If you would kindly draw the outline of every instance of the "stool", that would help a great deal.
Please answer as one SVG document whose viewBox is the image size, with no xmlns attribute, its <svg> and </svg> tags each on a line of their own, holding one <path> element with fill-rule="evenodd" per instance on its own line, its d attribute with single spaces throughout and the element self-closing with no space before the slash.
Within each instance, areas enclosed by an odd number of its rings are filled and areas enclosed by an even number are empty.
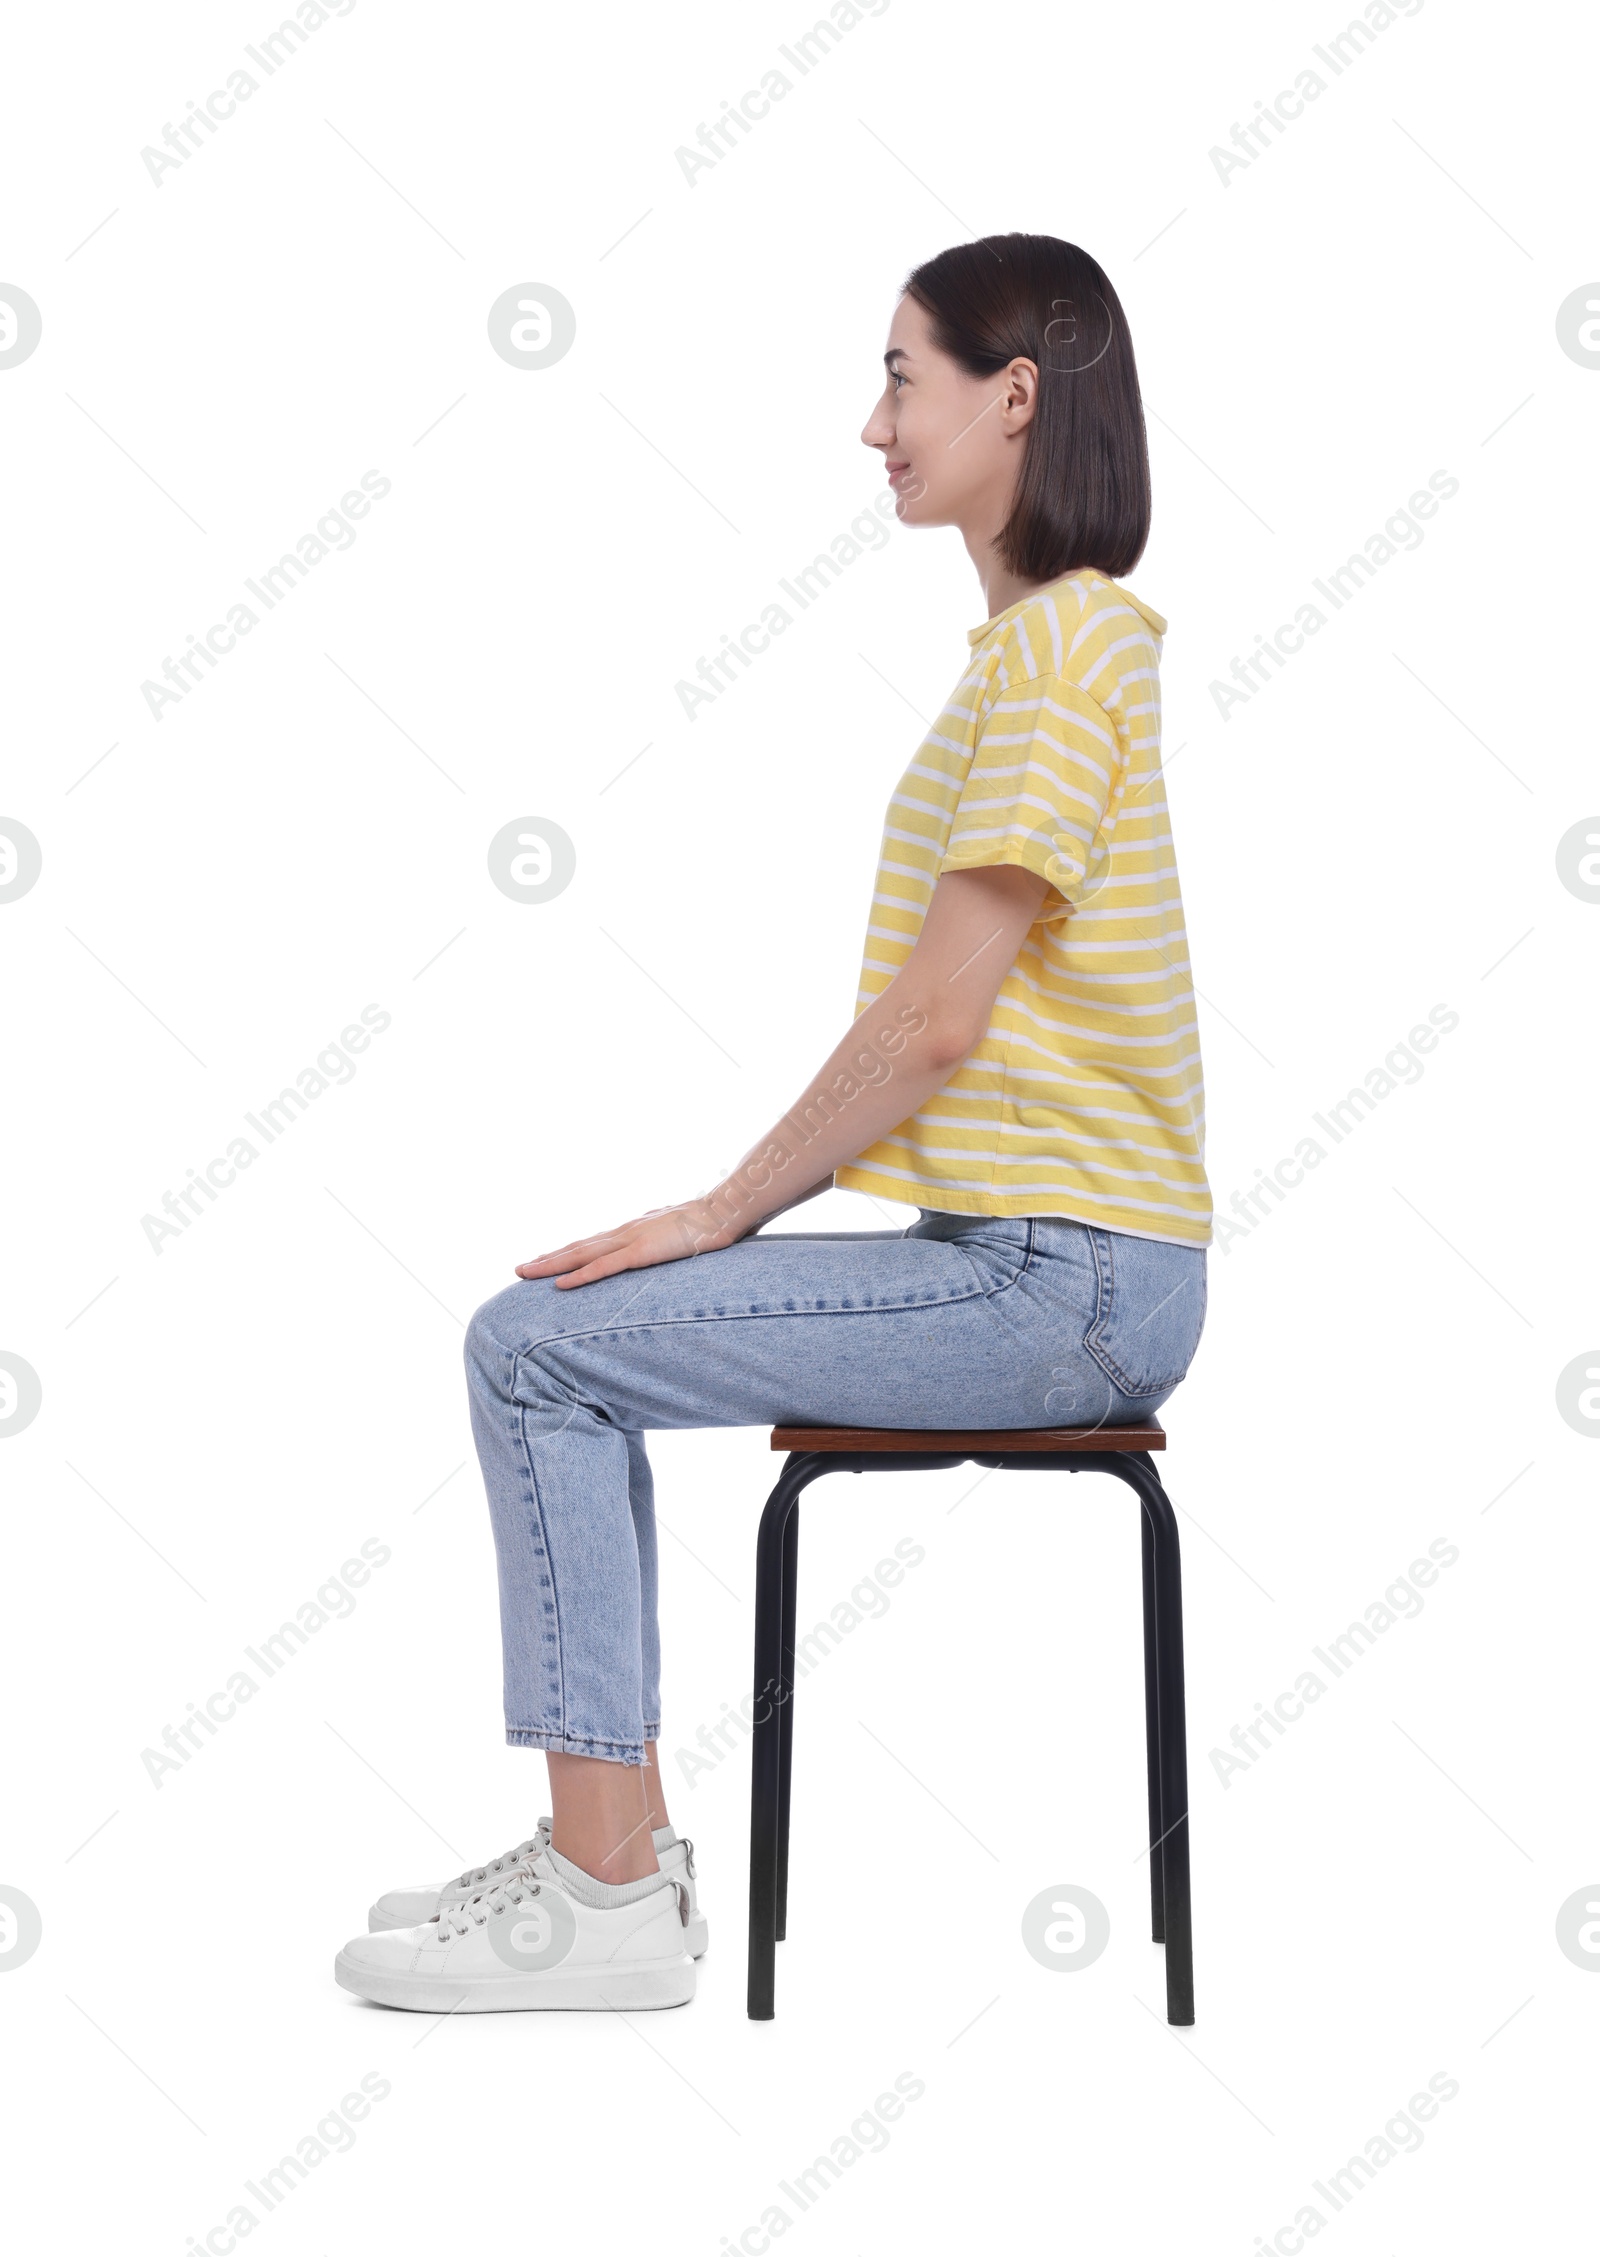
<svg viewBox="0 0 1600 2257">
<path fill-rule="evenodd" d="M 991 1469 L 1111 1473 L 1126 1482 L 1141 1499 L 1144 1666 L 1152 1936 L 1165 1945 L 1168 2023 L 1186 2027 L 1194 2022 L 1180 1560 L 1176 1517 L 1149 1454 L 1166 1448 L 1165 1430 L 1155 1421 L 1136 1427 L 962 1432 L 775 1427 L 770 1447 L 790 1453 L 763 1512 L 757 1541 L 747 2011 L 752 2020 L 774 2018 L 775 1944 L 785 1937 L 796 1627 L 796 1584 L 800 1493 L 824 1473 L 943 1469 L 971 1461 Z"/>
</svg>

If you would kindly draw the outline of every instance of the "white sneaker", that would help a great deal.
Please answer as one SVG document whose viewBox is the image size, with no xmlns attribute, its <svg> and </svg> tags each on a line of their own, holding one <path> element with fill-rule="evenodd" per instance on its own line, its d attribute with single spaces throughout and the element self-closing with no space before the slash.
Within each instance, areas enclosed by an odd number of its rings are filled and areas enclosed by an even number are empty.
<svg viewBox="0 0 1600 2257">
<path fill-rule="evenodd" d="M 445 1883 L 417 1885 L 385 1892 L 368 1911 L 369 1932 L 377 1933 L 433 1920 L 446 1901 L 459 1900 L 493 1885 L 527 1857 L 535 1856 L 550 1845 L 551 1818 L 541 1816 L 534 1836 L 480 1868 L 470 1869 Z M 689 1908 L 685 1942 L 691 1957 L 698 1959 L 708 1950 L 708 1922 L 698 1906 L 692 1841 L 681 1837 L 666 1845 L 656 1844 L 662 1874 L 686 1887 Z"/>
<path fill-rule="evenodd" d="M 573 1896 L 543 1847 L 478 1894 L 447 1899 L 432 1921 L 354 1938 L 335 1958 L 338 1985 L 377 2004 L 441 2014 L 536 2009 L 628 2012 L 682 2005 L 693 1998 L 696 1982 L 695 1966 L 685 1947 L 686 1890 L 671 1880 L 620 1906 L 599 1908 Z"/>
</svg>

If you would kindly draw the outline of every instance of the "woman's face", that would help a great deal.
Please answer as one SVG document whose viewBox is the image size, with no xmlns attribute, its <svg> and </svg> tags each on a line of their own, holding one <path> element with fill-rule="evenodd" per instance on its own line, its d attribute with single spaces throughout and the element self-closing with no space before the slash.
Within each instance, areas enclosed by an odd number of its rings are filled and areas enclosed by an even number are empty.
<svg viewBox="0 0 1600 2257">
<path fill-rule="evenodd" d="M 889 330 L 884 391 L 862 433 L 863 443 L 883 451 L 890 483 L 897 495 L 897 517 L 910 525 L 994 529 L 1008 511 L 1037 394 L 1038 371 L 1032 361 L 1020 358 L 991 376 L 972 376 L 931 343 L 929 316 L 913 298 L 901 296 Z"/>
</svg>

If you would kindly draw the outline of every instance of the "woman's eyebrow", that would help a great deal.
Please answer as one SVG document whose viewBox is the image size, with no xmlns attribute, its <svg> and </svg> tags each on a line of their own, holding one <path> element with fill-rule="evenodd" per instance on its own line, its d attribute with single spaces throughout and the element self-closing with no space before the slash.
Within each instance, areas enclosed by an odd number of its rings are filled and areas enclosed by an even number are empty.
<svg viewBox="0 0 1600 2257">
<path fill-rule="evenodd" d="M 890 348 L 885 353 L 883 357 L 886 365 L 892 364 L 896 359 L 903 359 L 911 357 L 905 348 Z"/>
</svg>

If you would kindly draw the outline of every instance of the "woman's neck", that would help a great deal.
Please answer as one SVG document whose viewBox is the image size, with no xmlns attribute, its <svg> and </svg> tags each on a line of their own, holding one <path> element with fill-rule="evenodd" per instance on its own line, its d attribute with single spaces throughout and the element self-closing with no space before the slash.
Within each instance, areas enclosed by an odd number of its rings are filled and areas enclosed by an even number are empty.
<svg viewBox="0 0 1600 2257">
<path fill-rule="evenodd" d="M 978 537 L 963 535 L 966 545 L 983 589 L 986 605 L 986 617 L 992 618 L 1049 583 L 1016 575 L 998 558 L 992 534 Z"/>
<path fill-rule="evenodd" d="M 997 565 L 991 565 L 986 573 L 980 569 L 987 609 L 986 616 L 992 618 L 1049 583 L 1020 577 Z"/>
</svg>

